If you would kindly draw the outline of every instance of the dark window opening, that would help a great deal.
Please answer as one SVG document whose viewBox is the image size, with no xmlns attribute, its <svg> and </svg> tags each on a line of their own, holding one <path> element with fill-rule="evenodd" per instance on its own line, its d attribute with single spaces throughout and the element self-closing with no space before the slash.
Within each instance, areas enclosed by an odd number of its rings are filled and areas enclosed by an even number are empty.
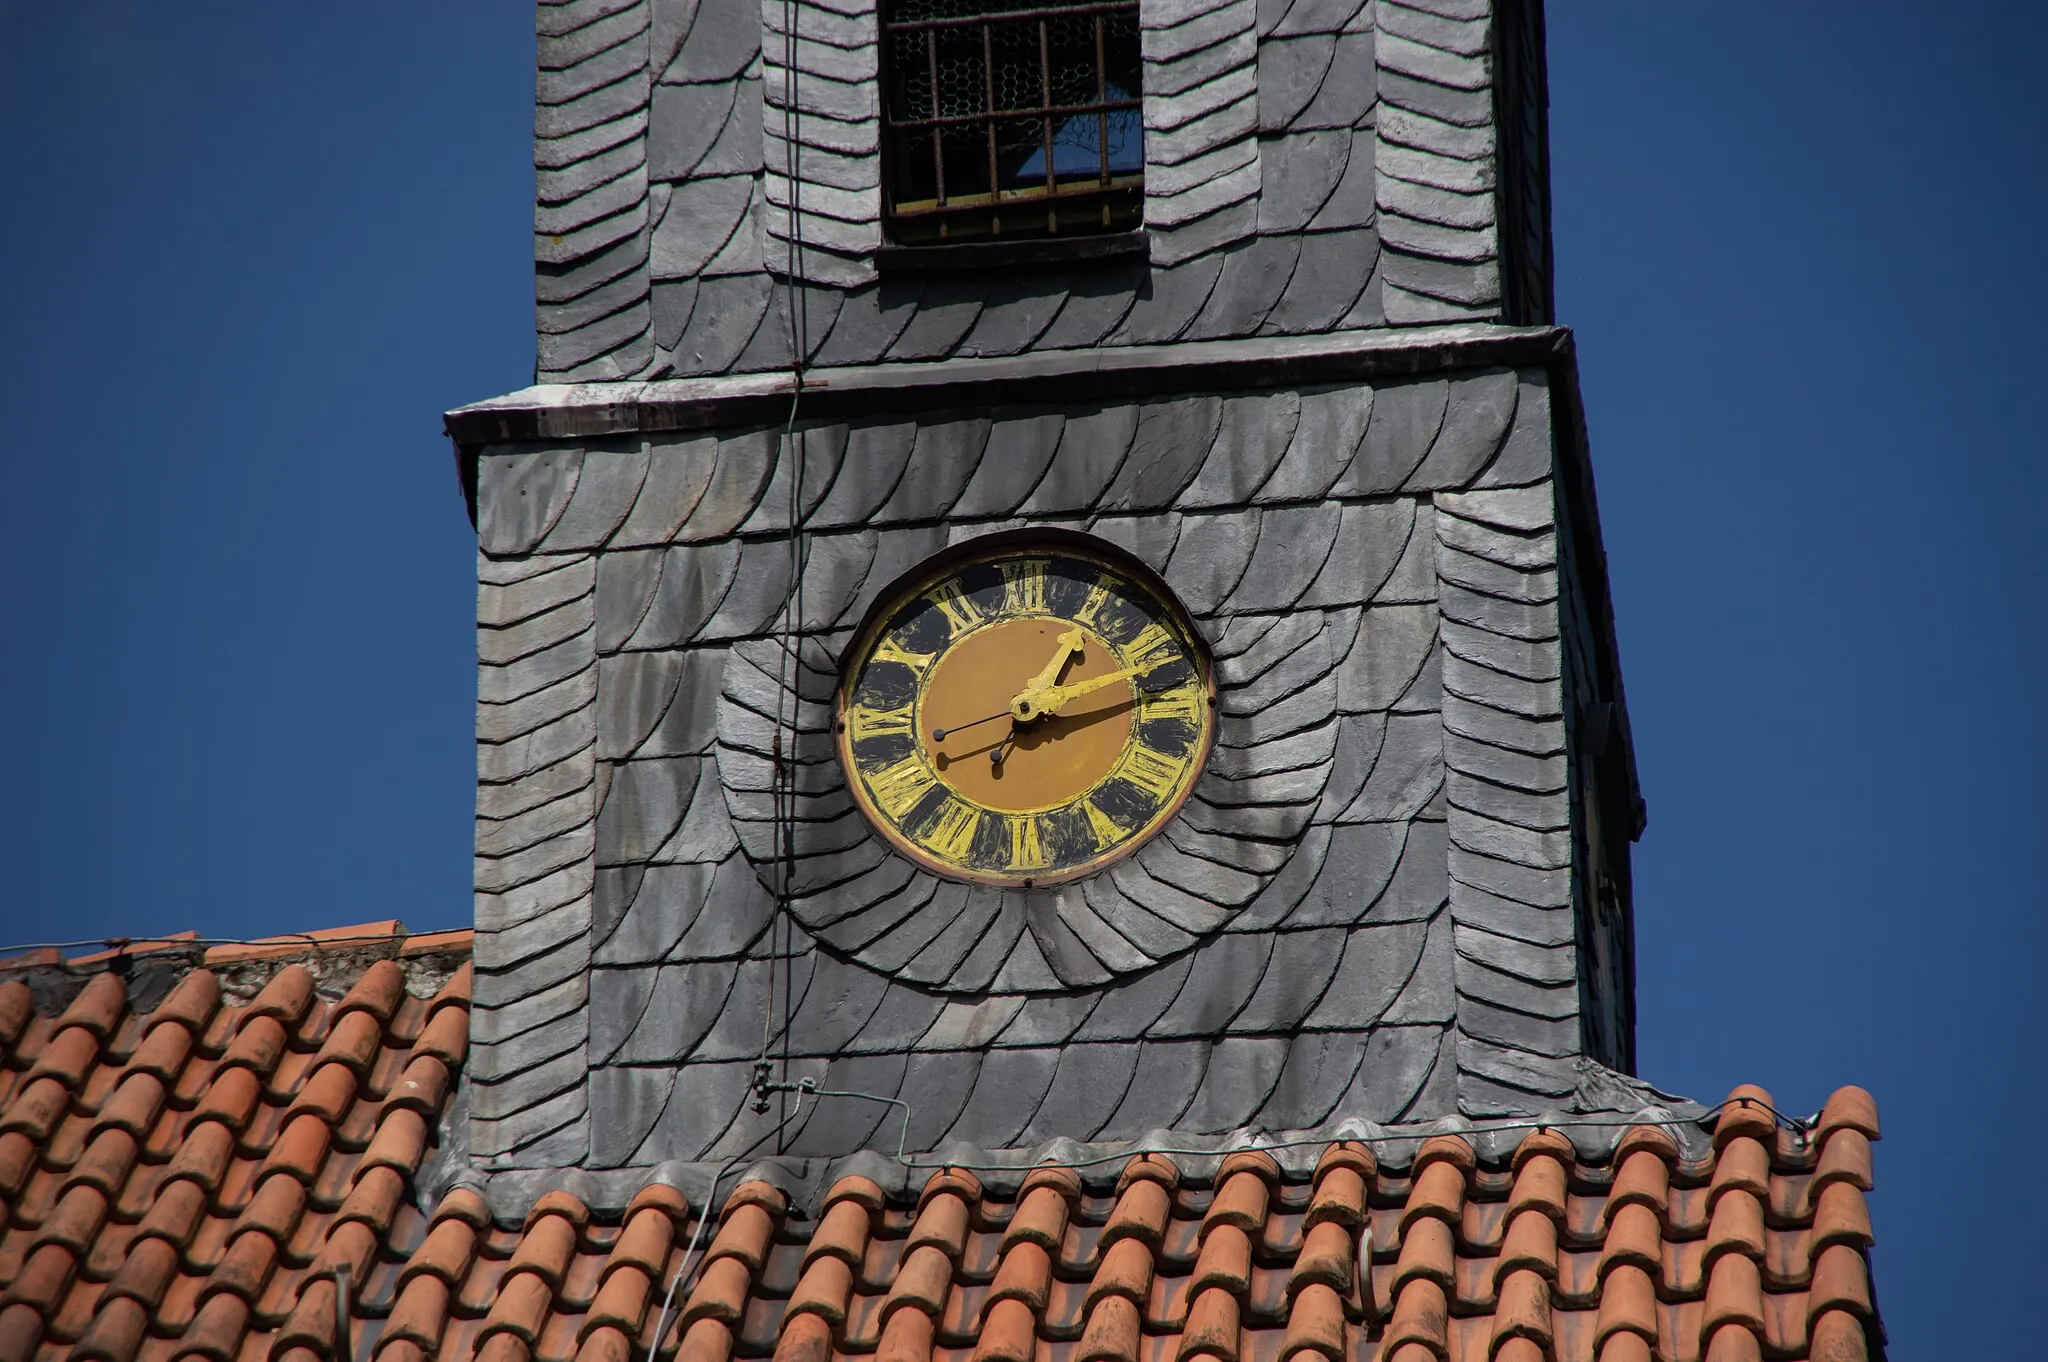
<svg viewBox="0 0 2048 1362">
<path fill-rule="evenodd" d="M 1137 0 L 1021 5 L 1011 0 L 898 0 L 887 6 L 882 23 L 887 209 L 894 241 L 916 245 L 1131 231 L 1142 223 L 1142 138 Z"/>
</svg>

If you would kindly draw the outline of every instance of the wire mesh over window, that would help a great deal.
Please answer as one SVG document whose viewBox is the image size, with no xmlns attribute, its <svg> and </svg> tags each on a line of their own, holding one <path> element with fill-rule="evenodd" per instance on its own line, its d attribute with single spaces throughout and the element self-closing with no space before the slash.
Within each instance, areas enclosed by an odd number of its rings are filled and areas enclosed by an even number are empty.
<svg viewBox="0 0 2048 1362">
<path fill-rule="evenodd" d="M 1014 0 L 893 0 L 883 15 L 885 167 L 892 238 L 903 245 L 1132 231 L 1142 220 L 1142 140 L 1137 0 L 1027 5 Z"/>
</svg>

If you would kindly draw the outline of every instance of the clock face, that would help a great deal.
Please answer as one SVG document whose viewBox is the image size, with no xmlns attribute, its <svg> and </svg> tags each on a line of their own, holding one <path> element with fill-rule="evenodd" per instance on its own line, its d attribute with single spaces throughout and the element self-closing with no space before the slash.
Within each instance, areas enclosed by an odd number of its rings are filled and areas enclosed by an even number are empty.
<svg viewBox="0 0 2048 1362">
<path fill-rule="evenodd" d="M 1044 884 L 1086 875 L 1138 846 L 1177 811 L 1201 769 L 1213 738 L 1213 688 L 1207 660 L 1184 613 L 1162 585 L 1136 565 L 1062 537 L 1019 541 L 943 560 L 884 602 L 849 654 L 839 695 L 838 744 L 855 800 L 887 839 L 914 860 L 952 877 L 1001 884 Z"/>
</svg>

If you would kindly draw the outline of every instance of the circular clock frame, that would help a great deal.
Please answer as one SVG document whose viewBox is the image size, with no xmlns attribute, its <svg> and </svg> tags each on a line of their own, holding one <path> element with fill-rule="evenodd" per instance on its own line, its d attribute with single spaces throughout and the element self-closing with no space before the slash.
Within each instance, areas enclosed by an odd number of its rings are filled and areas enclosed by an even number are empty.
<svg viewBox="0 0 2048 1362">
<path fill-rule="evenodd" d="M 1136 851 L 1176 816 L 1194 788 L 1216 740 L 1214 666 L 1188 613 L 1157 573 L 1110 544 L 1066 530 L 1020 530 L 985 536 L 933 556 L 890 584 L 873 605 L 844 656 L 833 716 L 837 750 L 852 799 L 879 836 L 912 862 L 946 878 L 1009 887 L 1052 885 L 1091 876 Z"/>
</svg>

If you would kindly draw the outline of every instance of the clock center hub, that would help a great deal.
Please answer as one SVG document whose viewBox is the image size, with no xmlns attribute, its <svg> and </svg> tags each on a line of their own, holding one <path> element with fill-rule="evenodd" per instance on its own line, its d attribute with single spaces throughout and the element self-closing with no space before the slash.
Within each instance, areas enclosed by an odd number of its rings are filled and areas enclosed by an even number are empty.
<svg viewBox="0 0 2048 1362">
<path fill-rule="evenodd" d="M 917 721 L 939 779 L 961 795 L 992 810 L 1021 813 L 1048 809 L 1066 803 L 1110 774 L 1130 739 L 1133 691 L 1128 683 L 1112 684 L 1068 700 L 1053 714 L 1017 722 L 1012 705 L 1055 658 L 1065 655 L 1049 684 L 1069 686 L 1120 670 L 1117 655 L 1097 634 L 1081 628 L 1079 657 L 1066 653 L 1075 625 L 1057 618 L 1025 618 L 996 621 L 959 640 L 934 666 L 922 693 Z"/>
</svg>

